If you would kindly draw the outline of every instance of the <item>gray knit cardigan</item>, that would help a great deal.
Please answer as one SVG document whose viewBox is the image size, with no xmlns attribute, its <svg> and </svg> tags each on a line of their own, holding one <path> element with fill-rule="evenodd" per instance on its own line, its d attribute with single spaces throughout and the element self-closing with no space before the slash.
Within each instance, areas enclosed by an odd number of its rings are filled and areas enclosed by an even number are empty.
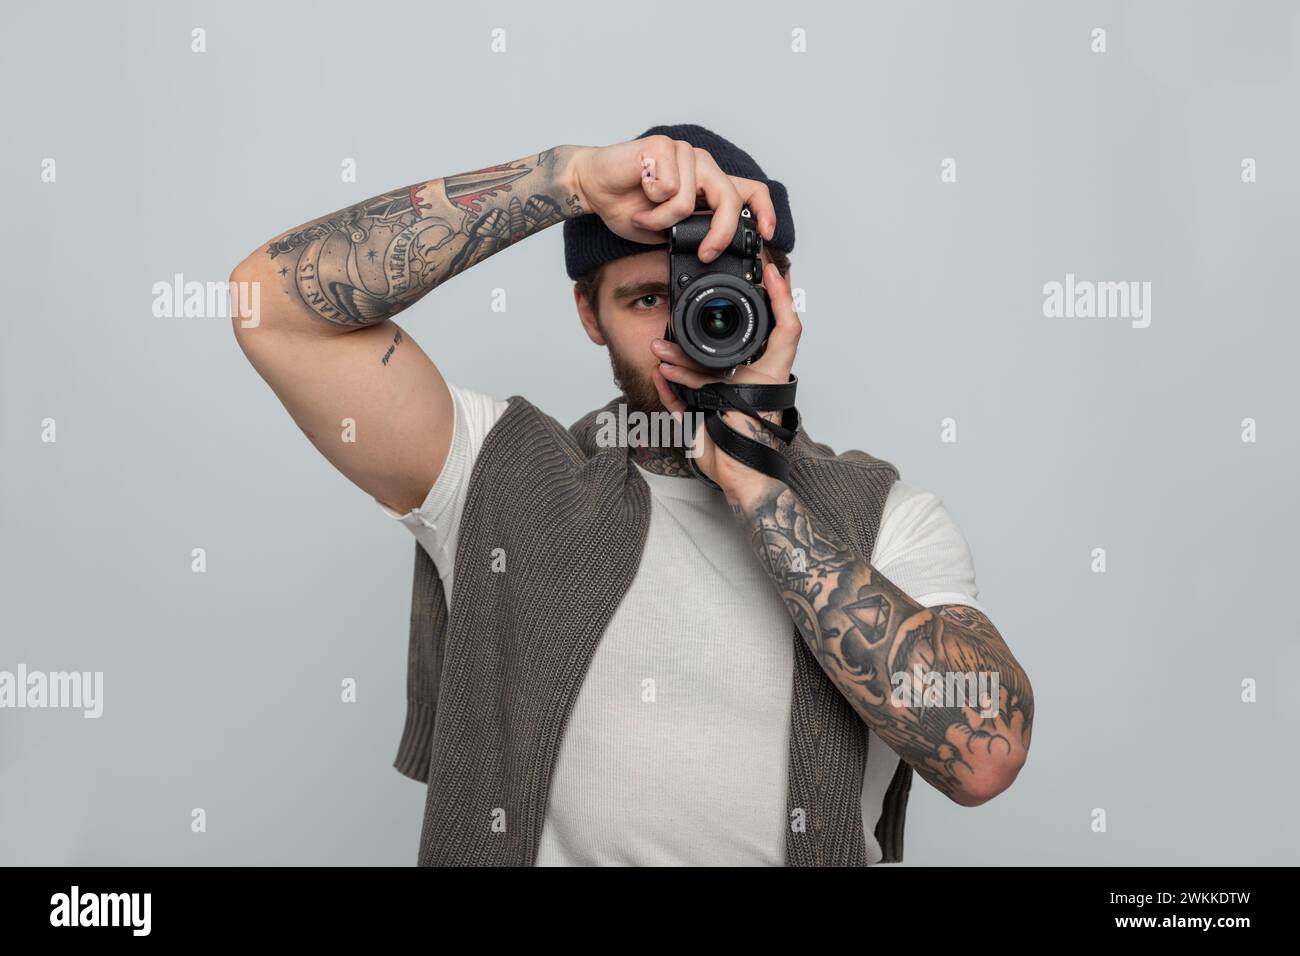
<svg viewBox="0 0 1300 956">
<path fill-rule="evenodd" d="M 490 431 L 475 462 L 459 529 L 453 599 L 448 609 L 438 571 L 421 545 L 416 545 L 409 642 L 407 715 L 394 765 L 403 774 L 428 786 L 418 858 L 419 865 L 534 865 L 538 851 L 550 782 L 562 735 L 594 650 L 634 577 L 645 540 L 651 504 L 649 489 L 622 447 L 602 448 L 596 442 L 598 412 L 616 410 L 617 398 L 566 428 L 520 396 L 511 396 L 506 410 Z M 866 726 L 825 674 L 792 622 L 793 681 L 787 819 L 804 821 L 786 832 L 786 865 L 867 865 L 860 804 L 868 741 Z M 899 474 L 893 465 L 858 450 L 837 454 L 800 431 L 783 453 L 791 464 L 790 485 L 815 516 L 869 560 L 888 492 Z M 887 792 L 875 834 L 887 863 L 902 860 L 905 813 L 913 769 L 901 760 Z"/>
</svg>

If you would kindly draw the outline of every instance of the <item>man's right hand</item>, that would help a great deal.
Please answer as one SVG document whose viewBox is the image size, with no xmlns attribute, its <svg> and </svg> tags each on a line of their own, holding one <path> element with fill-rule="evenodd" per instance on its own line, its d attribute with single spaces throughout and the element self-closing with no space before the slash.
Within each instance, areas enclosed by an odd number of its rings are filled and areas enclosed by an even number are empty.
<svg viewBox="0 0 1300 956">
<path fill-rule="evenodd" d="M 665 231 L 697 210 L 697 198 L 702 194 L 713 214 L 710 230 L 700 245 L 699 258 L 707 263 L 721 253 L 734 237 L 742 205 L 750 205 L 760 233 L 766 241 L 775 233 L 776 215 L 767 186 L 761 182 L 725 174 L 707 151 L 662 134 L 604 147 L 584 147 L 573 153 L 569 173 L 570 185 L 585 210 L 599 215 L 613 233 L 635 242 L 658 245 L 666 240 Z"/>
</svg>

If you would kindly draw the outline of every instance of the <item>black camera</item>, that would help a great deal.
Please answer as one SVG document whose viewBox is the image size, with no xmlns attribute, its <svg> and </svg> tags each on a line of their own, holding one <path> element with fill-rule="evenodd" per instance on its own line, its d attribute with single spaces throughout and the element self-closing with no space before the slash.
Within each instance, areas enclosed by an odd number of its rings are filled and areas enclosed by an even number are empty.
<svg viewBox="0 0 1300 956">
<path fill-rule="evenodd" d="M 671 227 L 669 243 L 669 297 L 670 317 L 664 338 L 678 343 L 687 356 L 706 368 L 722 370 L 750 362 L 764 352 L 773 324 L 770 300 L 762 282 L 761 237 L 750 207 L 743 207 L 737 226 L 729 247 L 708 264 L 697 259 L 698 247 L 709 231 L 713 211 L 699 211 Z"/>
</svg>

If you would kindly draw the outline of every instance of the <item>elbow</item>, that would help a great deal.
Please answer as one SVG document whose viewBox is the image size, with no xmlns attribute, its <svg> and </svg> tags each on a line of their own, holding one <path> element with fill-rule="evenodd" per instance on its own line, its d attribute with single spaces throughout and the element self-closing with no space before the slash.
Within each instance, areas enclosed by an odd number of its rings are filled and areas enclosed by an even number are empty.
<svg viewBox="0 0 1300 956">
<path fill-rule="evenodd" d="M 971 807 L 983 805 L 1011 787 L 1024 764 L 1024 754 L 1017 758 L 984 765 L 978 771 L 967 776 L 960 789 L 949 795 L 952 801 L 962 806 Z"/>
<path fill-rule="evenodd" d="M 256 250 L 246 256 L 234 266 L 228 278 L 232 285 L 238 282 L 251 282 L 259 277 L 259 251 Z"/>
<path fill-rule="evenodd" d="M 234 334 L 241 343 L 248 330 L 255 329 L 261 324 L 262 286 L 262 278 L 260 272 L 253 264 L 251 255 L 235 266 L 228 279 L 228 298 L 230 305 L 230 316 Z"/>
</svg>

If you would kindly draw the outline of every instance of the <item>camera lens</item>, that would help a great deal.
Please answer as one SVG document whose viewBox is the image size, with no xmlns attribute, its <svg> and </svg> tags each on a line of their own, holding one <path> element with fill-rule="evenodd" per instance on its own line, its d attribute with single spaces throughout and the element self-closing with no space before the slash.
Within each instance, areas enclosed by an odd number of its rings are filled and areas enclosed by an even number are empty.
<svg viewBox="0 0 1300 956">
<path fill-rule="evenodd" d="M 716 340 L 723 340 L 734 334 L 740 323 L 739 309 L 735 303 L 728 299 L 719 297 L 708 300 L 700 308 L 699 320 L 701 329 L 705 335 Z"/>
<path fill-rule="evenodd" d="M 673 295 L 671 326 L 673 339 L 679 343 L 690 359 L 709 369 L 725 369 L 748 361 L 762 350 L 772 326 L 769 303 L 765 291 L 744 278 L 719 272 L 699 275 L 677 295 Z M 675 287 L 670 287 L 670 295 L 676 292 Z"/>
</svg>

